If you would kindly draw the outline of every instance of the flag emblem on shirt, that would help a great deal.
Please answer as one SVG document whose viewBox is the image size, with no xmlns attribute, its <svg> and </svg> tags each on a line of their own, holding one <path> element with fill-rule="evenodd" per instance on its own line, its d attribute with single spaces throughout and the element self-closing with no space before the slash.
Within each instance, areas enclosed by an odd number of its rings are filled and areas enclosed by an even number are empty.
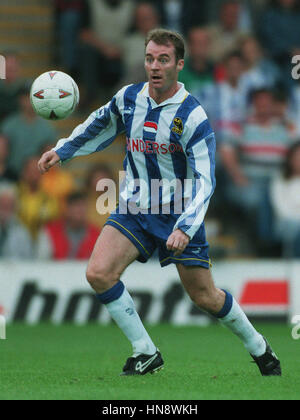
<svg viewBox="0 0 300 420">
<path fill-rule="evenodd" d="M 177 134 L 180 135 L 182 135 L 183 131 L 183 123 L 181 119 L 182 118 L 177 117 L 175 118 L 174 118 L 173 122 L 174 126 L 172 127 L 172 131 Z"/>
<path fill-rule="evenodd" d="M 153 133 L 156 134 L 158 129 L 158 127 L 157 123 L 153 122 L 146 121 L 144 124 L 144 131 L 149 133 Z"/>
</svg>

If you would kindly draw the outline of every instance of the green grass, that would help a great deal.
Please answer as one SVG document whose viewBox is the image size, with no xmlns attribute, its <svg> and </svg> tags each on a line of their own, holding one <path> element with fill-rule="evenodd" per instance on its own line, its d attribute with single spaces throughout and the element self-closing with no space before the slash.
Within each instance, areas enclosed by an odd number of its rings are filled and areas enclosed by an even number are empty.
<svg viewBox="0 0 300 420">
<path fill-rule="evenodd" d="M 165 369 L 156 374 L 137 377 L 120 377 L 119 374 L 126 359 L 130 354 L 130 345 L 115 325 L 104 326 L 92 325 L 78 327 L 70 325 L 57 326 L 49 325 L 28 326 L 22 325 L 8 325 L 7 330 L 7 340 L 0 340 L 0 400 L 20 399 L 33 400 L 45 399 L 114 400 L 164 400 L 251 399 L 289 400 L 300 399 L 300 341 L 294 341 L 291 337 L 291 330 L 287 325 L 258 324 L 257 327 L 269 340 L 282 361 L 283 377 L 262 378 L 254 364 L 250 364 L 250 357 L 239 340 L 221 326 L 215 325 L 206 328 L 194 327 L 175 327 L 167 325 L 155 326 L 148 329 L 155 342 L 159 347 L 165 360 Z"/>
</svg>

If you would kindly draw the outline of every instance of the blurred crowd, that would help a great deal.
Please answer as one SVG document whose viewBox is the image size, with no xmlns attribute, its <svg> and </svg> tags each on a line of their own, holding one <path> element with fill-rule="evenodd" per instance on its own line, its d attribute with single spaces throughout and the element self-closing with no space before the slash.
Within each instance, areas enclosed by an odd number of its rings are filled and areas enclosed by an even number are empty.
<svg viewBox="0 0 300 420">
<path fill-rule="evenodd" d="M 180 31 L 185 37 L 187 50 L 185 68 L 180 74 L 180 80 L 199 101 L 206 111 L 216 133 L 217 145 L 217 188 L 207 217 L 218 221 L 217 235 L 234 234 L 240 242 L 240 254 L 259 257 L 300 257 L 300 80 L 292 78 L 292 58 L 300 53 L 300 0 L 203 0 L 199 1 L 189 0 L 55 0 L 56 66 L 72 75 L 80 85 L 81 97 L 80 111 L 84 118 L 93 104 L 102 105 L 123 85 L 145 80 L 144 65 L 144 38 L 148 31 L 157 27 L 164 27 Z M 103 178 L 113 178 L 109 164 L 98 164 L 90 168 L 79 190 L 77 181 L 64 167 L 56 167 L 42 177 L 38 171 L 37 162 L 41 153 L 51 148 L 58 139 L 58 134 L 50 123 L 34 114 L 29 99 L 29 84 L 19 76 L 20 59 L 13 51 L 5 51 L 7 79 L 0 82 L 0 257 L 12 258 L 61 259 L 87 259 L 106 219 L 96 212 L 96 183 Z"/>
</svg>

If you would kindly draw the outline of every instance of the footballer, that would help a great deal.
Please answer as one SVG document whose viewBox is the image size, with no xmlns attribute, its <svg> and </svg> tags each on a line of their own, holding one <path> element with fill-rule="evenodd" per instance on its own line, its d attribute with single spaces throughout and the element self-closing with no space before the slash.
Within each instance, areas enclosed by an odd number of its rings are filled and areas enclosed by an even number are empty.
<svg viewBox="0 0 300 420">
<path fill-rule="evenodd" d="M 212 277 L 204 224 L 204 217 L 215 186 L 215 137 L 204 110 L 199 103 L 178 80 L 178 75 L 184 66 L 184 41 L 179 33 L 163 29 L 155 29 L 148 34 L 145 43 L 145 66 L 148 82 L 126 86 L 115 95 L 109 103 L 92 113 L 85 122 L 75 128 L 69 137 L 60 140 L 52 150 L 43 154 L 39 162 L 39 169 L 43 173 L 59 162 L 63 162 L 74 157 L 99 152 L 112 143 L 119 134 L 124 133 L 128 142 L 124 164 L 126 179 L 120 194 L 120 204 L 109 217 L 96 243 L 87 267 L 86 276 L 97 297 L 132 344 L 133 352 L 123 367 L 122 375 L 142 375 L 160 370 L 165 365 L 161 354 L 144 327 L 134 305 L 132 298 L 120 278 L 126 267 L 136 260 L 145 263 L 157 248 L 161 267 L 175 264 L 183 286 L 194 303 L 200 308 L 215 317 L 230 330 L 239 337 L 257 365 L 263 376 L 281 376 L 280 362 L 263 336 L 254 328 L 237 302 L 229 292 L 216 287 Z M 151 195 L 149 186 L 153 180 L 171 182 L 176 180 L 178 187 L 174 193 L 162 187 L 155 197 Z M 181 212 L 176 212 L 176 207 L 181 199 L 184 203 Z M 137 207 L 141 211 L 136 214 L 132 209 Z"/>
</svg>

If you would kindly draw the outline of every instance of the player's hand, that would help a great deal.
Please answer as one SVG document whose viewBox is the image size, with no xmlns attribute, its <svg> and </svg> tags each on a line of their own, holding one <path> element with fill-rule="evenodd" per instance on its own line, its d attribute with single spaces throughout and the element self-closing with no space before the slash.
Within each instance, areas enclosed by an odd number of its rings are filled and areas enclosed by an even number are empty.
<svg viewBox="0 0 300 420">
<path fill-rule="evenodd" d="M 38 167 L 40 171 L 42 174 L 48 171 L 49 169 L 60 161 L 60 158 L 56 152 L 52 150 L 49 151 L 44 153 L 38 163 Z"/>
<path fill-rule="evenodd" d="M 189 236 L 179 229 L 176 229 L 169 237 L 166 243 L 166 246 L 169 251 L 174 251 L 174 256 L 178 256 L 182 254 L 188 244 L 190 240 Z"/>
</svg>

